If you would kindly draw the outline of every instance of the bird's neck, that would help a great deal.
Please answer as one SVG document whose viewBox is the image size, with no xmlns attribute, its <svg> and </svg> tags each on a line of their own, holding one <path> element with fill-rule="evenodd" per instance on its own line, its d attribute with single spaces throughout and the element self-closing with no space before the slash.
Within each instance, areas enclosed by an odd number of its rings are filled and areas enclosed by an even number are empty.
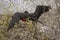
<svg viewBox="0 0 60 40">
<path fill-rule="evenodd" d="M 44 14 L 43 13 L 41 9 L 37 9 L 34 13 L 34 14 L 37 18 L 37 19 L 42 15 L 40 14 Z"/>
</svg>

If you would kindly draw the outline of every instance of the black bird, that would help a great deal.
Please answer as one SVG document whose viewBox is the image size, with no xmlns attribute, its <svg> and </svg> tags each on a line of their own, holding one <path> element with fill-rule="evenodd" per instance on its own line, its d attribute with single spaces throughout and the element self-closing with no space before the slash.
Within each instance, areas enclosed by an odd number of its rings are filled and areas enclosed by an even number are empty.
<svg viewBox="0 0 60 40">
<path fill-rule="evenodd" d="M 31 14 L 27 11 L 26 11 L 23 13 L 18 12 L 14 13 L 14 14 L 11 20 L 10 21 L 9 25 L 8 26 L 8 30 L 9 30 L 14 27 L 15 23 L 18 23 L 20 19 L 21 20 L 26 21 L 27 18 L 30 18 L 30 20 L 37 22 L 39 18 L 43 13 L 47 12 L 52 8 L 49 6 L 38 5 L 36 8 L 35 12 Z"/>
</svg>

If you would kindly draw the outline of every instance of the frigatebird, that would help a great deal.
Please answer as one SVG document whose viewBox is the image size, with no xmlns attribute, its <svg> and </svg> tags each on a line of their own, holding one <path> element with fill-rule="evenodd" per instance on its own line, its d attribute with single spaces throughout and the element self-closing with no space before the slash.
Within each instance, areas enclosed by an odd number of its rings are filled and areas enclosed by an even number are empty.
<svg viewBox="0 0 60 40">
<path fill-rule="evenodd" d="M 25 22 L 28 17 L 30 21 L 31 20 L 37 22 L 39 18 L 43 13 L 47 12 L 52 8 L 49 6 L 38 5 L 36 8 L 36 9 L 34 13 L 30 13 L 27 11 L 26 11 L 23 13 L 17 12 L 13 14 L 15 15 L 13 15 L 11 20 L 10 21 L 9 25 L 8 26 L 8 30 L 9 30 L 14 27 L 15 23 L 18 23 L 20 19 L 21 20 Z"/>
</svg>

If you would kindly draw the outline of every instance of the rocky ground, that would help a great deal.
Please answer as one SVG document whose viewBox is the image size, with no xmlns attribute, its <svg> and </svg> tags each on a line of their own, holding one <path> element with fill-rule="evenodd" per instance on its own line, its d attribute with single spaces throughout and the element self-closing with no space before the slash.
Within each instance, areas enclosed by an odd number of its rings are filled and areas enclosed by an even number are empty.
<svg viewBox="0 0 60 40">
<path fill-rule="evenodd" d="M 39 19 L 40 21 L 44 23 L 45 24 L 42 24 L 38 22 L 38 23 L 34 25 L 33 26 L 32 21 L 28 20 L 28 22 L 25 22 L 19 21 L 19 24 L 15 24 L 14 28 L 10 29 L 12 30 L 7 31 L 7 28 L 10 20 L 12 16 L 12 14 L 6 14 L 0 15 L 0 40 L 60 40 L 60 13 L 59 9 L 57 10 L 53 10 L 52 8 L 52 10 L 48 12 L 43 14 Z"/>
</svg>

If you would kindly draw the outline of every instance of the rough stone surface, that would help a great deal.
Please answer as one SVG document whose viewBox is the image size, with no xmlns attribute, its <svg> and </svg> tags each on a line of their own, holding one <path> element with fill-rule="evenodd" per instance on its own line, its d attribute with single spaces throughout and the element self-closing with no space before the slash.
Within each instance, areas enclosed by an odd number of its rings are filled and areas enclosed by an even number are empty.
<svg viewBox="0 0 60 40">
<path fill-rule="evenodd" d="M 42 24 L 38 22 L 38 23 L 34 25 L 32 24 L 32 21 L 28 20 L 28 22 L 22 22 L 22 21 L 19 21 L 19 24 L 16 24 L 15 27 L 8 31 L 7 31 L 7 27 L 11 18 L 13 16 L 13 14 L 11 14 L 10 15 L 9 14 L 7 15 L 8 14 L 0 15 L 0 40 L 60 40 L 60 7 L 57 7 L 57 5 L 54 4 L 55 2 L 54 2 L 55 0 L 53 0 L 51 1 L 51 0 L 49 0 L 49 2 L 46 0 L 47 1 L 47 5 L 48 3 L 51 2 L 51 5 L 50 5 L 53 8 L 49 12 L 47 12 L 41 15 L 39 19 L 40 21 L 43 22 L 44 24 Z M 23 9 L 21 10 L 23 12 L 24 10 L 28 10 L 29 12 L 32 12 L 32 10 L 35 10 L 36 5 L 38 5 L 39 4 L 40 5 L 40 2 L 37 2 L 37 0 L 34 1 L 33 3 L 33 0 L 30 1 L 30 0 L 29 0 L 29 2 L 27 2 L 28 0 L 27 1 L 25 0 L 27 3 L 25 4 L 25 2 L 23 4 L 24 4 L 24 7 L 20 9 Z M 28 4 L 30 4 L 30 2 L 32 2 L 30 6 Z M 46 3 L 43 1 L 40 0 L 42 2 Z M 58 1 L 56 1 L 56 4 Z M 58 6 L 59 6 L 59 3 L 58 3 Z M 31 7 L 31 8 L 28 8 Z M 34 4 L 32 5 L 32 4 Z M 23 0 L 22 0 L 23 1 Z M 35 2 L 36 2 L 36 3 Z M 53 4 L 52 4 L 53 3 Z M 22 6 L 21 6 L 22 7 Z M 26 6 L 26 7 L 25 7 Z M 23 11 L 22 10 L 23 10 Z"/>
</svg>

